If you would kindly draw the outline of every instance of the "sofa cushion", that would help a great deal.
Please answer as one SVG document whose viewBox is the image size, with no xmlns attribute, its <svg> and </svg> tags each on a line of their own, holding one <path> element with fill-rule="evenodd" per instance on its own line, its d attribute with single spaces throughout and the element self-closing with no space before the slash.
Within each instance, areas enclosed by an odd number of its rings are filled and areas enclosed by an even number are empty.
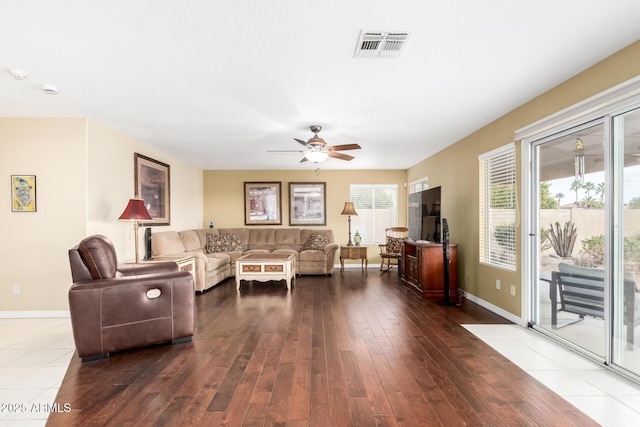
<svg viewBox="0 0 640 427">
<path fill-rule="evenodd" d="M 262 249 L 270 251 L 274 250 L 276 248 L 275 233 L 275 229 L 271 228 L 264 229 L 252 228 L 249 235 L 249 249 Z"/>
<path fill-rule="evenodd" d="M 211 253 L 207 255 L 207 262 L 205 267 L 207 271 L 215 270 L 225 265 L 229 264 L 231 259 L 228 253 L 220 252 L 215 253 Z"/>
<path fill-rule="evenodd" d="M 325 235 L 313 233 L 309 238 L 305 244 L 302 250 L 318 250 L 322 251 L 326 245 L 330 243 L 329 239 Z"/>
<path fill-rule="evenodd" d="M 279 253 L 280 254 L 295 255 L 296 257 L 299 255 L 299 251 L 293 249 L 281 248 L 273 251 L 273 253 L 277 254 Z"/>
<path fill-rule="evenodd" d="M 287 249 L 296 251 L 300 251 L 302 248 L 302 243 L 300 240 L 300 229 L 294 228 L 285 228 L 281 229 L 275 229 L 275 238 L 276 248 L 281 249 Z"/>
<path fill-rule="evenodd" d="M 157 232 L 152 234 L 152 251 L 154 256 L 179 254 L 185 252 L 185 249 L 182 241 L 179 235 L 176 231 L 165 231 L 163 232 Z"/>
<path fill-rule="evenodd" d="M 307 250 L 299 253 L 298 260 L 301 262 L 315 262 L 326 263 L 326 256 L 325 252 L 316 250 Z"/>
<path fill-rule="evenodd" d="M 218 235 L 218 229 L 212 228 L 207 228 L 203 229 L 193 229 L 192 231 L 198 236 L 200 243 L 200 248 L 204 251 L 206 247 L 207 241 L 207 234 L 211 234 Z"/>
<path fill-rule="evenodd" d="M 187 231 L 182 231 L 178 233 L 183 243 L 184 247 L 187 252 L 192 252 L 202 248 L 199 238 L 195 231 L 191 230 L 185 230 Z"/>
</svg>

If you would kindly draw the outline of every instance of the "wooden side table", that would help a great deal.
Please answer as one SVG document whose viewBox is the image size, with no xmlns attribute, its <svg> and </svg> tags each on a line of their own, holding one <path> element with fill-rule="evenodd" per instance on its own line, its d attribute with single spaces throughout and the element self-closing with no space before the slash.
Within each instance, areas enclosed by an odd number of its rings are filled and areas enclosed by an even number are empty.
<svg viewBox="0 0 640 427">
<path fill-rule="evenodd" d="M 345 271 L 344 270 L 344 259 L 361 259 L 362 270 L 364 271 L 367 266 L 368 268 L 367 250 L 367 246 L 340 246 L 340 254 L 341 272 Z"/>
</svg>

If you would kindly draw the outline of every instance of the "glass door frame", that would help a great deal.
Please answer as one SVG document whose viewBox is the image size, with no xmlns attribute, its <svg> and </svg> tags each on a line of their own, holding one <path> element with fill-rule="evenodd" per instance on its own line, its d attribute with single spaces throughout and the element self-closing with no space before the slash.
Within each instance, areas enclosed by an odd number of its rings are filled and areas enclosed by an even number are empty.
<svg viewBox="0 0 640 427">
<path fill-rule="evenodd" d="M 606 268 L 605 281 L 607 299 L 605 302 L 607 323 L 605 327 L 605 351 L 604 363 L 611 369 L 635 381 L 640 383 L 640 373 L 633 373 L 612 362 L 618 349 L 614 348 L 614 339 L 613 298 L 612 284 L 619 280 L 621 273 L 615 263 L 615 256 L 622 256 L 622 232 L 619 228 L 623 224 L 621 199 L 623 190 L 621 178 L 622 170 L 618 144 L 619 137 L 614 134 L 614 121 L 616 117 L 640 108 L 640 76 L 639 76 L 585 100 L 577 104 L 516 131 L 515 138 L 519 145 L 521 156 L 521 169 L 520 180 L 522 216 L 521 238 L 520 242 L 522 298 L 521 303 L 522 313 L 521 324 L 536 328 L 532 321 L 535 317 L 537 292 L 538 286 L 533 282 L 537 279 L 539 232 L 538 225 L 539 194 L 534 194 L 533 185 L 538 182 L 539 176 L 534 164 L 534 146 L 533 142 L 600 118 L 604 121 L 605 183 L 606 187 L 605 210 L 605 264 Z M 559 341 L 589 358 L 593 356 L 568 342 Z"/>
<path fill-rule="evenodd" d="M 528 270 L 528 280 L 522 282 L 529 284 L 526 293 L 528 297 L 527 304 L 527 322 L 528 326 L 590 358 L 600 363 L 609 363 L 611 340 L 610 328 L 611 306 L 610 293 L 611 275 L 609 266 L 607 262 L 610 245 L 605 241 L 605 259 L 603 267 L 605 271 L 604 290 L 605 288 L 603 339 L 603 347 L 600 355 L 571 341 L 536 323 L 540 315 L 539 299 L 540 283 L 542 279 L 538 268 L 540 264 L 540 232 L 541 228 L 540 217 L 540 172 L 541 168 L 539 147 L 580 131 L 602 126 L 604 138 L 603 145 L 603 152 L 605 159 L 609 158 L 607 151 L 611 134 L 609 125 L 610 119 L 605 116 L 601 116 L 584 122 L 560 129 L 554 129 L 523 141 L 522 153 L 524 158 L 528 157 L 528 192 L 529 210 L 525 229 L 528 230 L 526 238 L 528 242 L 529 254 L 525 256 L 523 264 Z M 605 204 L 604 235 L 606 240 L 610 240 L 610 220 L 608 198 L 605 198 Z M 604 164 L 605 186 L 611 182 L 609 165 Z"/>
</svg>

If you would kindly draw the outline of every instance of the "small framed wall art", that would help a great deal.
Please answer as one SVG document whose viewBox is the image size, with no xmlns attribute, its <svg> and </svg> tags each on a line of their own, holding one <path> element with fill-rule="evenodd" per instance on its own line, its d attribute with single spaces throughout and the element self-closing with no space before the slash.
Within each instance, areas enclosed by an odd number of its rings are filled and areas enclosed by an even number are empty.
<svg viewBox="0 0 640 427">
<path fill-rule="evenodd" d="M 134 163 L 135 195 L 143 199 L 146 207 L 153 220 L 152 226 L 170 225 L 170 166 L 166 164 L 134 152 Z"/>
<path fill-rule="evenodd" d="M 281 182 L 244 182 L 245 204 L 245 225 L 282 225 L 281 200 Z"/>
<path fill-rule="evenodd" d="M 36 212 L 36 175 L 11 175 L 11 182 L 12 212 Z"/>
<path fill-rule="evenodd" d="M 298 225 L 315 225 L 326 226 L 326 182 L 291 182 L 289 185 L 290 208 L 289 219 L 289 225 L 293 226 Z"/>
</svg>

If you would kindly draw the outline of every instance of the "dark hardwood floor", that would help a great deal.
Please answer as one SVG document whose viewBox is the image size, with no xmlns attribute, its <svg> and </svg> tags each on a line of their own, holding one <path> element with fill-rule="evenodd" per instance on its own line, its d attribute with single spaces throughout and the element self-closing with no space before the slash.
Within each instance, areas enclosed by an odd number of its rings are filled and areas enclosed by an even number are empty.
<svg viewBox="0 0 640 427">
<path fill-rule="evenodd" d="M 47 426 L 215 426 L 219 425 L 268 426 L 482 426 L 588 426 L 597 424 L 460 326 L 466 323 L 508 323 L 503 319 L 466 300 L 461 307 L 444 307 L 418 297 L 413 291 L 399 284 L 396 273 L 381 275 L 375 268 L 364 274 L 356 268 L 328 277 L 299 277 L 289 293 L 283 282 L 244 284 L 238 293 L 232 279 L 197 297 L 197 331 L 191 343 L 155 346 L 112 354 L 110 358 L 82 364 L 76 356 L 72 360 L 55 402 L 71 404 L 72 412 L 51 414 Z"/>
</svg>

